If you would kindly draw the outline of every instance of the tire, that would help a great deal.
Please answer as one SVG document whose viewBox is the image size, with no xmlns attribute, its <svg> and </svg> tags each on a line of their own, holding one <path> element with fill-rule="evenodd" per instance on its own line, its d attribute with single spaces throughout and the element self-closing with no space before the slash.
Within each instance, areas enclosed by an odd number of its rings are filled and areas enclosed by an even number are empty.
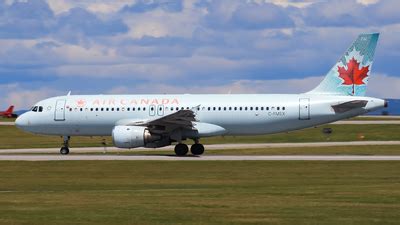
<svg viewBox="0 0 400 225">
<path fill-rule="evenodd" d="M 201 144 L 195 144 L 191 146 L 191 153 L 194 155 L 201 155 L 203 154 L 205 150 L 203 145 Z"/>
<path fill-rule="evenodd" d="M 69 153 L 69 148 L 65 147 L 62 147 L 60 150 L 60 154 L 63 155 L 68 155 Z"/>
<path fill-rule="evenodd" d="M 187 145 L 185 144 L 177 144 L 175 147 L 175 154 L 178 156 L 185 156 L 188 152 L 189 150 Z"/>
</svg>

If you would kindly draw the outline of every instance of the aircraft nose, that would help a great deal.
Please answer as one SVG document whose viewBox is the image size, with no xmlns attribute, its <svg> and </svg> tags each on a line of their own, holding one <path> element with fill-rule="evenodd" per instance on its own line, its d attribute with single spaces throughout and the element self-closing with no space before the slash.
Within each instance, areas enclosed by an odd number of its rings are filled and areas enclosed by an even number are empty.
<svg viewBox="0 0 400 225">
<path fill-rule="evenodd" d="M 28 124 L 28 120 L 26 116 L 24 115 L 22 115 L 18 117 L 15 122 L 16 127 L 21 128 L 19 129 L 24 129 Z"/>
</svg>

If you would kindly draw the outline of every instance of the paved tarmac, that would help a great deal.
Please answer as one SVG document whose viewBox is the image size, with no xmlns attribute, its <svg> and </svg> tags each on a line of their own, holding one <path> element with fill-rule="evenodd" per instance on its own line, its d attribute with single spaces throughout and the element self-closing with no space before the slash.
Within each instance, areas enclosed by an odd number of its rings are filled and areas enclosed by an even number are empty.
<svg viewBox="0 0 400 225">
<path fill-rule="evenodd" d="M 358 146 L 381 145 L 400 145 L 400 141 L 354 141 L 352 142 L 317 142 L 295 143 L 265 143 L 237 144 L 224 144 L 206 145 L 204 146 L 206 150 L 213 150 L 236 149 L 248 149 L 271 148 L 290 148 L 313 147 L 326 147 L 349 146 Z M 110 152 L 125 152 L 129 151 L 136 152 L 161 151 L 169 151 L 173 152 L 174 146 L 172 145 L 165 147 L 156 149 L 142 148 L 137 148 L 129 150 L 125 149 L 121 149 L 113 147 L 107 147 L 106 149 L 103 147 L 94 147 L 74 148 L 70 148 L 71 153 L 100 153 L 105 151 Z M 44 153 L 42 154 L 51 153 L 59 153 L 59 148 L 43 148 L 41 149 L 0 149 L 0 154 L 15 154 Z"/>
<path fill-rule="evenodd" d="M 0 161 L 400 161 L 400 156 L 322 156 L 318 155 L 302 156 L 285 156 L 281 155 L 275 156 L 199 156 L 188 156 L 184 157 L 170 156 L 129 156 L 107 155 L 69 155 L 65 156 L 57 155 L 0 155 Z"/>
<path fill-rule="evenodd" d="M 0 122 L 0 126 L 12 126 L 16 124 L 13 122 Z"/>
</svg>

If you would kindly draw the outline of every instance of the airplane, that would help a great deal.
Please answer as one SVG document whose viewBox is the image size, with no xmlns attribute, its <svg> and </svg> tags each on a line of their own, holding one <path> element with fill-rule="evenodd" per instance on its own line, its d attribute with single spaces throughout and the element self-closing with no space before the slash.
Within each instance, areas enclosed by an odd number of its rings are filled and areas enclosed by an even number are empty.
<svg viewBox="0 0 400 225">
<path fill-rule="evenodd" d="M 17 118 L 17 115 L 13 113 L 14 107 L 15 106 L 11 106 L 5 111 L 1 111 L 0 114 L 1 117 L 10 118 Z"/>
<path fill-rule="evenodd" d="M 62 136 L 64 141 L 60 151 L 62 155 L 69 154 L 69 137 L 78 136 L 111 136 L 115 147 L 130 149 L 139 147 L 156 148 L 167 146 L 176 143 L 174 150 L 177 156 L 186 156 L 190 149 L 183 141 L 189 138 L 195 142 L 190 148 L 191 155 L 202 155 L 205 151 L 204 146 L 199 142 L 202 138 L 214 136 L 258 135 L 285 132 L 316 126 L 364 114 L 387 106 L 388 102 L 382 99 L 365 96 L 376 46 L 380 33 L 371 34 L 360 34 L 353 43 L 331 69 L 321 83 L 311 91 L 300 94 L 193 94 L 171 95 L 71 95 L 71 92 L 64 96 L 53 97 L 39 102 L 29 111 L 20 116 L 16 121 L 16 126 L 25 131 L 37 134 Z"/>
</svg>

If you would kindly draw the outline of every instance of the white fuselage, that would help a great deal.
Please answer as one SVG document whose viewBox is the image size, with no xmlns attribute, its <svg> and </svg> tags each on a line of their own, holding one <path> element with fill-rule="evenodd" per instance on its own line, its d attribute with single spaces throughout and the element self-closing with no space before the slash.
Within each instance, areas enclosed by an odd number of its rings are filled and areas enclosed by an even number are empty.
<svg viewBox="0 0 400 225">
<path fill-rule="evenodd" d="M 245 135 L 268 134 L 295 130 L 323 124 L 363 114 L 383 107 L 385 103 L 382 99 L 354 96 L 341 96 L 294 94 L 271 94 L 215 95 L 192 95 L 186 94 L 183 95 L 76 95 L 56 97 L 44 100 L 36 104 L 37 110 L 25 113 L 17 121 L 17 126 L 27 131 L 39 134 L 65 136 L 110 136 L 115 126 L 122 121 L 145 121 L 163 117 L 183 109 L 190 109 L 196 111 L 196 120 L 200 123 L 215 125 L 222 128 L 213 132 L 208 131 L 203 134 L 200 129 L 198 135 L 200 137 L 218 135 Z M 363 100 L 368 101 L 365 107 L 355 109 L 342 113 L 335 113 L 332 106 L 353 100 Z"/>
</svg>

